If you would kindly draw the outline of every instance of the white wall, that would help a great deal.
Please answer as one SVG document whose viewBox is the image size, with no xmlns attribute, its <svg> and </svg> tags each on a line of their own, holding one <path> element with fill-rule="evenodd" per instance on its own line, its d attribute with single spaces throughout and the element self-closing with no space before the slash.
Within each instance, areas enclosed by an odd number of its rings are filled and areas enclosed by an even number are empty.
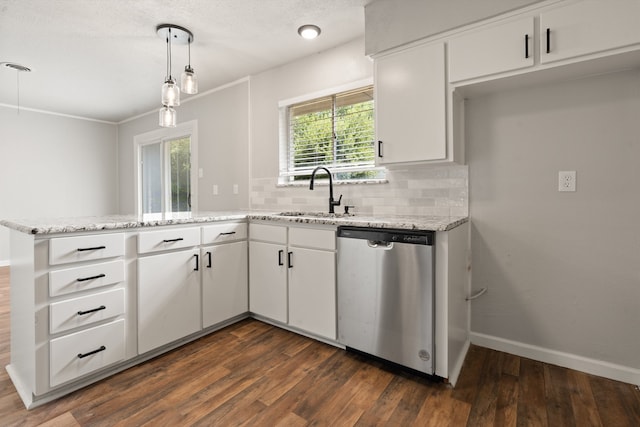
<svg viewBox="0 0 640 427">
<path fill-rule="evenodd" d="M 0 145 L 0 219 L 17 218 L 57 217 L 113 214 L 118 212 L 117 189 L 117 162 L 116 125 L 24 110 L 18 111 L 13 108 L 0 106 L 0 127 L 2 134 Z M 9 259 L 8 229 L 0 226 L 0 263 Z"/>
<path fill-rule="evenodd" d="M 249 85 L 248 78 L 194 98 L 177 107 L 178 123 L 194 120 L 198 120 L 198 165 L 191 165 L 203 169 L 203 178 L 198 180 L 198 211 L 214 211 L 248 208 L 249 168 L 248 164 L 249 106 Z M 159 129 L 157 112 L 152 113 L 118 125 L 120 210 L 122 214 L 135 214 L 136 201 L 134 151 L 133 139 L 137 135 Z M 214 197 L 212 189 L 214 184 L 218 185 L 219 194 Z M 238 184 L 239 194 L 233 194 L 233 184 Z"/>
<path fill-rule="evenodd" d="M 267 71 L 251 77 L 251 161 L 252 178 L 278 177 L 279 120 L 278 102 L 284 100 L 313 93 L 368 78 L 372 78 L 373 62 L 364 55 L 364 39 L 359 39 L 346 44 Z"/>
<path fill-rule="evenodd" d="M 636 70 L 511 91 L 469 100 L 466 108 L 472 238 L 473 288 L 488 287 L 488 293 L 472 303 L 472 330 L 520 348 L 535 346 L 546 355 L 558 352 L 603 362 L 631 368 L 631 377 L 640 382 L 640 342 L 637 335 L 640 324 L 640 192 L 638 188 L 640 181 L 640 72 Z M 558 172 L 562 170 L 577 170 L 577 193 L 558 193 Z"/>
</svg>

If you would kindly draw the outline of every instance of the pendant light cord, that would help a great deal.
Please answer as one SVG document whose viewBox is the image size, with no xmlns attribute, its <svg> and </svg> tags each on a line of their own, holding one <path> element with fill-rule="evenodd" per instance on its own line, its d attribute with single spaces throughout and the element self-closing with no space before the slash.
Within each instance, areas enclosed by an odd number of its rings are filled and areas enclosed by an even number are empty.
<svg viewBox="0 0 640 427">
<path fill-rule="evenodd" d="M 190 62 L 190 48 L 191 40 L 191 36 L 189 36 L 188 39 L 188 68 L 191 69 Z"/>
<path fill-rule="evenodd" d="M 172 61 L 171 42 L 171 28 L 169 28 L 168 35 L 168 51 L 169 55 L 168 62 L 169 67 L 168 72 L 169 80 L 172 80 L 171 72 L 172 66 Z"/>
<path fill-rule="evenodd" d="M 20 81 L 19 79 L 20 71 L 17 71 L 16 75 L 17 83 L 17 113 L 19 116 L 20 112 Z"/>
</svg>

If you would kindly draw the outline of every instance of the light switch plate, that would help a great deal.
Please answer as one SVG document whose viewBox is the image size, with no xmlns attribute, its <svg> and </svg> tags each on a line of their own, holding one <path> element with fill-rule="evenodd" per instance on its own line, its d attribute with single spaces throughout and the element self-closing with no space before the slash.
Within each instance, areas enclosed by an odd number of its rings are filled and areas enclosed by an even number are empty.
<svg viewBox="0 0 640 427">
<path fill-rule="evenodd" d="M 558 191 L 563 192 L 576 192 L 576 171 L 559 171 L 558 178 Z"/>
</svg>

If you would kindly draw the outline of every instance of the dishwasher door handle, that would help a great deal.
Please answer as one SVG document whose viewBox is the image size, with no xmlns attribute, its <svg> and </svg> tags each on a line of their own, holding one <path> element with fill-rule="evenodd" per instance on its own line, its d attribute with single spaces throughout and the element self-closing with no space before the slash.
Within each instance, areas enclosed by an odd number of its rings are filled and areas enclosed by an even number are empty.
<svg viewBox="0 0 640 427">
<path fill-rule="evenodd" d="M 373 240 L 367 240 L 367 245 L 371 248 L 378 249 L 389 250 L 393 249 L 394 244 L 393 242 L 389 242 Z"/>
</svg>

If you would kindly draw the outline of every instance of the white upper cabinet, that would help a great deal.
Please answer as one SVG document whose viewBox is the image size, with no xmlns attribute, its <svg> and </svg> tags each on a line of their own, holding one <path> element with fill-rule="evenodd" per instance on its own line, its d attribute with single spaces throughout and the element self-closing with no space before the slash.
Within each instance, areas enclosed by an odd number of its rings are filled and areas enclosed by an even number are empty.
<svg viewBox="0 0 640 427">
<path fill-rule="evenodd" d="M 528 17 L 514 21 L 467 33 L 461 36 L 453 38 L 448 42 L 449 52 L 449 77 L 450 83 L 533 66 L 534 62 L 534 17 Z"/>
<path fill-rule="evenodd" d="M 447 155 L 446 132 L 446 91 L 444 42 L 416 46 L 375 58 L 375 88 L 376 130 L 378 142 L 378 164 L 385 164 L 439 160 L 444 160 Z"/>
<path fill-rule="evenodd" d="M 579 2 L 555 8 L 540 14 L 540 47 L 541 51 L 540 60 L 543 64 L 579 56 L 632 45 L 640 42 L 640 0 L 617 0 L 613 1 L 593 0 L 585 0 Z"/>
</svg>

